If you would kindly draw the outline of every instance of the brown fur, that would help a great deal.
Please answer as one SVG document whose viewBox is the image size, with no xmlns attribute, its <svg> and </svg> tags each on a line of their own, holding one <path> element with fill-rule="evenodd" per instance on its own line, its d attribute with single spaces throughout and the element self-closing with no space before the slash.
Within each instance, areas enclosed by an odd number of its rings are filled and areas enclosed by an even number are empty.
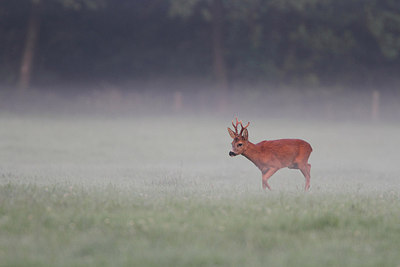
<svg viewBox="0 0 400 267">
<path fill-rule="evenodd" d="M 308 190 L 310 186 L 310 172 L 311 166 L 308 162 L 308 159 L 312 151 L 312 148 L 310 144 L 303 140 L 297 139 L 285 139 L 265 141 L 255 144 L 248 141 L 248 133 L 247 129 L 243 127 L 242 123 L 237 121 L 236 128 L 234 124 L 235 132 L 228 128 L 228 132 L 233 139 L 232 146 L 232 150 L 229 154 L 232 156 L 240 155 L 241 154 L 254 163 L 262 172 L 262 184 L 264 189 L 271 189 L 268 183 L 268 179 L 277 171 L 282 168 L 299 169 L 306 179 L 305 186 L 305 190 Z M 242 129 L 240 133 L 237 132 L 237 127 L 239 123 L 242 125 Z"/>
</svg>

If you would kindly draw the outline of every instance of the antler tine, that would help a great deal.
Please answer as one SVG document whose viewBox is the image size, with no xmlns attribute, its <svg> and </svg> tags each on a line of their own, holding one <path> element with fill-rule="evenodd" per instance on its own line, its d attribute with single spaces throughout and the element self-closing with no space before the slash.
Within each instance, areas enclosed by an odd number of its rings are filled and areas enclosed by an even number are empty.
<svg viewBox="0 0 400 267">
<path fill-rule="evenodd" d="M 240 122 L 242 128 L 245 129 L 249 126 L 250 122 L 248 122 L 246 126 L 243 126 L 242 122 Z"/>
<path fill-rule="evenodd" d="M 242 121 L 240 121 L 241 128 L 240 135 L 243 133 L 244 129 L 245 129 L 249 126 L 250 122 L 248 122 L 246 126 L 243 126 Z"/>
<path fill-rule="evenodd" d="M 238 121 L 237 116 L 236 118 L 236 123 L 235 125 L 233 120 L 232 119 L 232 124 L 235 130 L 236 134 L 238 134 L 238 129 L 237 128 L 239 123 L 242 123 Z"/>
</svg>

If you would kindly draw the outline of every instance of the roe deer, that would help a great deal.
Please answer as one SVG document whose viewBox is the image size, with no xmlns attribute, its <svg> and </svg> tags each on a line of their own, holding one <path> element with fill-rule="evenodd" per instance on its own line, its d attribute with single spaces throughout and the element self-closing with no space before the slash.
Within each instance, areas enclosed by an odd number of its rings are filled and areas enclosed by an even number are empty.
<svg viewBox="0 0 400 267">
<path fill-rule="evenodd" d="M 312 148 L 310 144 L 303 140 L 297 139 L 285 139 L 265 141 L 255 144 L 251 143 L 248 139 L 248 131 L 246 128 L 249 126 L 250 122 L 245 126 L 236 117 L 236 124 L 232 121 L 235 132 L 228 127 L 228 132 L 233 139 L 232 146 L 232 151 L 228 152 L 231 157 L 236 156 L 241 154 L 254 163 L 262 172 L 262 183 L 263 189 L 271 189 L 268 183 L 268 179 L 277 171 L 282 168 L 287 167 L 291 169 L 300 169 L 305 178 L 305 190 L 308 190 L 310 186 L 310 172 L 311 166 L 308 162 L 308 159 L 312 151 Z M 237 127 L 240 123 L 241 129 L 239 134 Z"/>
</svg>

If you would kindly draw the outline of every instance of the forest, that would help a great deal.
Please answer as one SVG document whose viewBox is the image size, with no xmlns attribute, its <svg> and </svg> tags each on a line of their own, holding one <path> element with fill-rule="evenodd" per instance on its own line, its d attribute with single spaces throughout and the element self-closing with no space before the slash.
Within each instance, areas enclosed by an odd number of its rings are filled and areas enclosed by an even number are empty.
<svg viewBox="0 0 400 267">
<path fill-rule="evenodd" d="M 400 2 L 393 0 L 174 0 L 121 1 L 100 0 L 3 0 L 0 4 L 0 85 L 4 100 L 15 94 L 29 96 L 27 102 L 32 102 L 32 94 L 26 93 L 49 91 L 53 94 L 64 93 L 80 94 L 90 92 L 87 98 L 94 99 L 97 91 L 106 92 L 105 98 L 134 99 L 126 105 L 135 106 L 145 98 L 144 93 L 152 90 L 167 96 L 170 106 L 175 110 L 188 105 L 201 107 L 217 99 L 215 106 L 224 107 L 240 98 L 246 99 L 250 106 L 265 104 L 255 103 L 252 99 L 269 98 L 259 92 L 280 96 L 288 106 L 293 106 L 288 99 L 306 107 L 313 103 L 332 118 L 332 109 L 339 113 L 349 106 L 354 109 L 351 113 L 369 114 L 377 109 L 386 109 L 387 117 L 400 117 L 400 80 L 398 74 L 400 63 Z M 268 106 L 282 106 L 280 101 L 272 101 Z M 193 92 L 203 92 L 204 96 L 193 98 Z M 243 92 L 251 90 L 251 94 L 243 97 Z M 122 95 L 121 91 L 135 96 Z M 320 113 L 317 108 L 310 113 Z"/>
<path fill-rule="evenodd" d="M 3 0 L 0 4 L 0 76 L 2 86 L 43 86 L 66 81 L 91 82 L 101 79 L 113 82 L 141 79 L 165 78 L 172 79 L 196 78 L 217 81 L 223 86 L 238 82 L 266 82 L 274 84 L 286 84 L 312 86 L 338 85 L 362 87 L 384 86 L 392 89 L 398 85 L 398 71 L 400 64 L 400 3 L 395 0 L 193 0 L 153 0 L 141 1 L 81 0 Z"/>
</svg>

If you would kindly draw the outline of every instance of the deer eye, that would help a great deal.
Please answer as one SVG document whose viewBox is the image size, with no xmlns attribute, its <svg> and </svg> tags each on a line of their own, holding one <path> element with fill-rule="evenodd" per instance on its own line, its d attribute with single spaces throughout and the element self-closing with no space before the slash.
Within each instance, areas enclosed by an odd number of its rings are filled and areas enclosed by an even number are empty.
<svg viewBox="0 0 400 267">
<path fill-rule="evenodd" d="M 240 147 L 244 144 L 240 143 L 236 146 Z"/>
</svg>

